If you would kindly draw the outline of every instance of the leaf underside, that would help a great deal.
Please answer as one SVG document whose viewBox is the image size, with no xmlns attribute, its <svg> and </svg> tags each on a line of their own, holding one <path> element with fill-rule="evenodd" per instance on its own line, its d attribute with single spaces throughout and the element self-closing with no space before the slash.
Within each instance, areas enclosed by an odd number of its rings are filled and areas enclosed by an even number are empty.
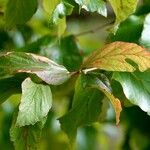
<svg viewBox="0 0 150 150">
<path fill-rule="evenodd" d="M 5 54 L 2 54 L 0 57 L 0 78 L 2 78 L 5 76 L 12 75 L 16 73 L 20 73 L 23 72 L 28 73 L 35 74 L 44 81 L 49 84 L 56 85 L 61 84 L 66 81 L 69 77 L 69 73 L 66 68 L 62 66 L 57 64 L 49 59 L 45 57 L 29 53 L 15 52 L 9 52 Z"/>
</svg>

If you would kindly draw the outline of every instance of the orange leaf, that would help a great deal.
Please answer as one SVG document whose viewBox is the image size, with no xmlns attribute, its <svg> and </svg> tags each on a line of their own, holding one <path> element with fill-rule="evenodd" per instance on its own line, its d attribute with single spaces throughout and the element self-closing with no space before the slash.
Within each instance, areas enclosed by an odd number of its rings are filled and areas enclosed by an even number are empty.
<svg viewBox="0 0 150 150">
<path fill-rule="evenodd" d="M 145 49 L 137 44 L 124 42 L 114 42 L 112 43 L 107 45 L 103 48 L 92 53 L 84 62 L 82 68 L 92 68 L 101 69 L 109 71 L 119 71 L 126 72 L 124 71 L 131 72 L 132 72 L 136 70 L 136 68 L 126 61 L 127 59 L 131 60 L 138 65 L 140 71 L 142 71 L 142 72 L 150 68 L 150 53 Z"/>
</svg>

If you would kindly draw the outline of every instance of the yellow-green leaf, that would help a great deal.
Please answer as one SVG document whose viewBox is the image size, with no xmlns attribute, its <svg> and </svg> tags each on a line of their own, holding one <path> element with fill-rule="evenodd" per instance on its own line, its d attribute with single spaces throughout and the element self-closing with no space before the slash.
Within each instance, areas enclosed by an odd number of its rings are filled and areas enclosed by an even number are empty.
<svg viewBox="0 0 150 150">
<path fill-rule="evenodd" d="M 115 71 L 128 72 L 132 72 L 136 70 L 135 64 L 133 66 L 133 62 L 136 63 L 138 66 L 139 70 L 143 72 L 144 71 L 150 68 L 150 54 L 147 50 L 142 47 L 138 45 L 133 43 L 119 42 L 114 42 L 112 43 L 107 45 L 103 48 L 94 52 L 85 60 L 83 64 L 82 69 L 88 68 L 97 69 L 102 69 L 108 71 Z M 132 62 L 132 63 L 128 61 L 126 60 L 131 60 Z"/>
<path fill-rule="evenodd" d="M 52 15 L 52 13 L 56 7 L 60 2 L 60 0 L 43 0 L 42 3 L 42 5 L 45 11 L 50 15 Z"/>
<path fill-rule="evenodd" d="M 120 22 L 124 21 L 127 17 L 133 13 L 134 13 L 135 10 L 137 5 L 138 0 L 109 0 L 110 3 L 115 13 L 116 17 L 116 25 L 119 25 Z"/>
<path fill-rule="evenodd" d="M 65 32 L 66 26 L 66 16 L 71 14 L 73 10 L 74 6 L 70 4 L 67 2 L 60 2 L 59 4 L 55 6 L 55 8 L 52 12 L 50 18 L 50 27 L 55 28 L 57 28 L 57 32 L 59 37 Z"/>
</svg>

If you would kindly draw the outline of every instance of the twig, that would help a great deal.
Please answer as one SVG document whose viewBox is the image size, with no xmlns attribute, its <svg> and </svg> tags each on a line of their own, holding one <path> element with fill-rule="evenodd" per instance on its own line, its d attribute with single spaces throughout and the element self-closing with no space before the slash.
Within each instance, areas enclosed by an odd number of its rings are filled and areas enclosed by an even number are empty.
<svg viewBox="0 0 150 150">
<path fill-rule="evenodd" d="M 97 27 L 93 29 L 88 30 L 77 34 L 75 35 L 76 37 L 81 36 L 83 36 L 87 34 L 92 34 L 101 29 L 105 28 L 105 27 L 114 23 L 114 20 L 113 20 L 109 22 L 108 22 Z"/>
</svg>

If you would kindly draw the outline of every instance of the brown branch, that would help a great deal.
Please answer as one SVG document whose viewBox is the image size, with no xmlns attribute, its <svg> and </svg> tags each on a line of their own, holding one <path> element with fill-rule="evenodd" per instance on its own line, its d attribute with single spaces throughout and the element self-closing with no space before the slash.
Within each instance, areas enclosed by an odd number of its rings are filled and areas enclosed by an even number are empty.
<svg viewBox="0 0 150 150">
<path fill-rule="evenodd" d="M 111 25 L 116 21 L 113 20 L 109 22 L 108 22 L 97 27 L 93 29 L 88 30 L 77 34 L 75 35 L 76 37 L 81 36 L 83 36 L 87 34 L 92 34 L 98 31 L 99 30 L 100 30 L 106 27 L 107 26 Z"/>
</svg>

